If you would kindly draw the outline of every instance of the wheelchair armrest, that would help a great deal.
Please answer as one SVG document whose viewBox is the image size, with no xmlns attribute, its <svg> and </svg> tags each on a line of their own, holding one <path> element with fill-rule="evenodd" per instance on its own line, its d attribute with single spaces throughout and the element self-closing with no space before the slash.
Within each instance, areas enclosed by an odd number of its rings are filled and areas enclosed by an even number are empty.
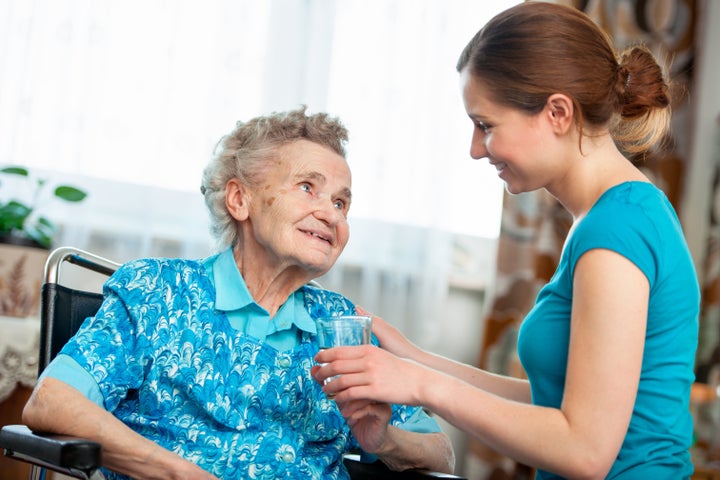
<svg viewBox="0 0 720 480">
<path fill-rule="evenodd" d="M 59 435 L 34 432 L 24 425 L 6 425 L 0 431 L 0 448 L 5 449 L 5 455 L 58 471 L 77 471 L 92 473 L 101 466 L 101 444 L 83 439 Z"/>
<path fill-rule="evenodd" d="M 464 477 L 421 469 L 411 469 L 400 472 L 391 470 L 379 460 L 373 463 L 364 463 L 360 461 L 360 455 L 354 454 L 346 454 L 343 460 L 352 480 L 390 480 L 394 479 L 415 480 L 449 479 L 460 480 L 466 480 Z"/>
<path fill-rule="evenodd" d="M 0 446 L 8 456 L 60 472 L 73 473 L 82 472 L 87 475 L 81 478 L 89 478 L 101 466 L 101 445 L 95 442 L 79 438 L 50 434 L 33 432 L 25 425 L 6 425 L 0 431 Z M 349 454 L 344 456 L 344 463 L 353 480 L 370 479 L 374 480 L 393 479 L 419 480 L 446 479 L 464 480 L 463 477 L 420 469 L 414 469 L 401 472 L 392 471 L 380 461 L 368 464 L 360 462 L 360 455 Z"/>
</svg>

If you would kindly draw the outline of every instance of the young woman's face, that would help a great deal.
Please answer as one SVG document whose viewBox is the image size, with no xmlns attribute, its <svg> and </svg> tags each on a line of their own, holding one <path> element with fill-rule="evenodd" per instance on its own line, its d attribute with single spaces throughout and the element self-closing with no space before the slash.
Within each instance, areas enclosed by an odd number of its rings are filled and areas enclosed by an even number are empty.
<svg viewBox="0 0 720 480">
<path fill-rule="evenodd" d="M 511 193 L 518 193 L 530 191 L 547 186 L 555 173 L 557 158 L 553 159 L 553 134 L 542 113 L 531 116 L 522 111 L 501 105 L 492 101 L 488 91 L 484 84 L 469 73 L 469 68 L 464 68 L 460 75 L 461 90 L 466 111 L 474 125 L 471 143 L 470 154 L 473 159 L 487 158 L 497 170 L 498 175 L 506 184 L 507 190 Z"/>
</svg>

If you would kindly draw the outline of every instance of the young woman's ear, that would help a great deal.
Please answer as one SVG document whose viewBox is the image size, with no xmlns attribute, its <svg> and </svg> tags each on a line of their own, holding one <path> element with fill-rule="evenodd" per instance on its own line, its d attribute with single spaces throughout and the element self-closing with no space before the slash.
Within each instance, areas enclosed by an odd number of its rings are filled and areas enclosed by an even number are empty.
<svg viewBox="0 0 720 480">
<path fill-rule="evenodd" d="M 545 112 L 553 128 L 557 133 L 562 134 L 566 133 L 570 128 L 574 126 L 574 106 L 572 101 L 567 95 L 556 93 L 548 97 L 545 108 Z"/>
<path fill-rule="evenodd" d="M 225 203 L 228 211 L 233 218 L 238 221 L 243 221 L 247 219 L 249 215 L 249 208 L 247 194 L 247 187 L 240 182 L 236 177 L 227 182 L 226 189 Z"/>
</svg>

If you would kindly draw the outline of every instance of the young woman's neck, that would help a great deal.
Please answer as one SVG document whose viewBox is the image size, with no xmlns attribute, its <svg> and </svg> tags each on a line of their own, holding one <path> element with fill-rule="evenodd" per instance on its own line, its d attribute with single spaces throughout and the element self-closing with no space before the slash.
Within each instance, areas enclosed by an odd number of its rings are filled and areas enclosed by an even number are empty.
<svg viewBox="0 0 720 480">
<path fill-rule="evenodd" d="M 647 177 L 636 167 L 619 151 L 609 135 L 603 135 L 584 140 L 582 154 L 578 151 L 571 160 L 565 175 L 546 189 L 573 215 L 576 221 L 584 216 L 597 201 L 603 193 L 612 187 L 628 181 L 649 181 Z"/>
</svg>

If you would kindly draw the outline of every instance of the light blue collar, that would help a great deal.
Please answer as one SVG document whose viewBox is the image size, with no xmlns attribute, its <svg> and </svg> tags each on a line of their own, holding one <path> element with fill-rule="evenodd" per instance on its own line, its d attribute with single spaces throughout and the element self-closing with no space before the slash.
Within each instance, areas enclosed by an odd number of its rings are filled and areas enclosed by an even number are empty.
<svg viewBox="0 0 720 480">
<path fill-rule="evenodd" d="M 229 313 L 250 307 L 247 314 L 255 316 L 264 314 L 269 317 L 268 312 L 255 301 L 251 295 L 234 259 L 232 248 L 229 248 L 216 257 L 210 266 L 211 275 L 216 291 L 215 305 L 217 309 Z M 270 328 L 269 333 L 290 328 L 293 323 L 298 329 L 314 334 L 316 333 L 315 321 L 311 318 L 304 304 L 304 298 L 303 287 L 292 294 L 280 308 L 272 321 L 274 328 Z"/>
</svg>

